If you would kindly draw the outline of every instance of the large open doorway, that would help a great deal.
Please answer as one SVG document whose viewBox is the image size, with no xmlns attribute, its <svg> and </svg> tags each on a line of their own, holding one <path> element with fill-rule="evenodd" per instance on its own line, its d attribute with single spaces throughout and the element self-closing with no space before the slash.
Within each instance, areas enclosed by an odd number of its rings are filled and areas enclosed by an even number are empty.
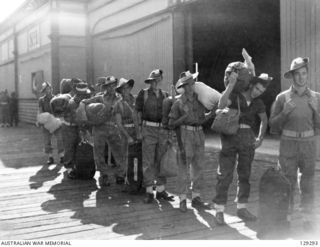
<svg viewBox="0 0 320 247">
<path fill-rule="evenodd" d="M 198 62 L 200 75 L 199 80 L 204 82 L 219 91 L 224 91 L 224 86 L 223 81 L 224 71 L 228 63 L 235 61 L 243 61 L 241 54 L 242 48 L 246 48 L 251 56 L 256 67 L 256 74 L 267 73 L 271 75 L 274 79 L 272 83 L 263 97 L 268 113 L 275 96 L 281 91 L 280 77 L 280 0 L 200 0 L 188 6 L 192 17 L 192 34 L 193 62 Z"/>
</svg>

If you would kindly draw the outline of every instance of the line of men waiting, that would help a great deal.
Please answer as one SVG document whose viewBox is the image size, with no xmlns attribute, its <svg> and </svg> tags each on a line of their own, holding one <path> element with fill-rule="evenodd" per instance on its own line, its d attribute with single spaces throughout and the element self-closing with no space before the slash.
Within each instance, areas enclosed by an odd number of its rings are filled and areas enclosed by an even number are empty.
<svg viewBox="0 0 320 247">
<path fill-rule="evenodd" d="M 8 127 L 17 126 L 18 124 L 18 100 L 15 92 L 12 92 L 10 97 L 7 90 L 8 89 L 5 90 L 0 92 L 0 114 L 1 122 L 0 126 L 3 127 Z"/>
<path fill-rule="evenodd" d="M 108 186 L 110 181 L 110 173 L 104 159 L 105 142 L 109 144 L 117 165 L 115 175 L 121 177 L 125 171 L 127 145 L 137 140 L 142 140 L 143 164 L 143 180 L 146 191 L 144 203 L 153 203 L 155 187 L 157 199 L 171 201 L 175 199 L 166 190 L 166 177 L 159 176 L 159 160 L 165 152 L 168 138 L 175 139 L 178 147 L 179 170 L 177 180 L 177 188 L 180 202 L 179 207 L 181 212 L 187 212 L 186 200 L 189 188 L 191 188 L 192 207 L 209 210 L 209 204 L 202 201 L 200 193 L 203 187 L 203 172 L 205 140 L 202 124 L 215 115 L 214 111 L 208 111 L 200 102 L 194 90 L 195 79 L 198 75 L 188 71 L 181 73 L 180 78 L 170 95 L 159 87 L 163 79 L 163 70 L 157 69 L 152 71 L 145 81 L 148 87 L 140 91 L 135 99 L 131 92 L 135 81 L 122 78 L 118 81 L 113 75 L 101 79 L 101 92 L 92 98 L 88 85 L 80 80 L 76 81 L 72 98 L 69 103 L 69 109 L 64 116 L 65 121 L 63 126 L 58 145 L 61 161 L 69 171 L 70 178 L 74 178 L 72 173 L 74 165 L 74 150 L 79 130 L 77 124 L 74 120 L 75 112 L 79 105 L 99 102 L 106 105 L 104 114 L 108 120 L 103 124 L 91 127 L 94 143 L 94 158 L 97 169 L 100 173 L 99 182 L 100 186 Z M 266 73 L 255 77 L 242 62 L 236 62 L 228 65 L 225 71 L 224 81 L 226 88 L 219 101 L 218 109 L 231 108 L 240 109 L 239 129 L 236 135 L 220 135 L 222 147 L 217 172 L 216 194 L 213 200 L 218 225 L 224 225 L 224 211 L 228 196 L 228 190 L 233 178 L 233 171 L 237 167 L 238 179 L 236 199 L 238 216 L 245 221 L 255 221 L 257 217 L 248 211 L 247 207 L 250 191 L 250 173 L 255 151 L 262 143 L 268 124 L 266 108 L 260 97 L 265 91 L 272 79 Z M 279 94 L 274 103 L 269 122 L 272 131 L 281 134 L 279 165 L 290 181 L 293 192 L 297 182 L 297 169 L 302 173 L 299 183 L 301 191 L 301 207 L 304 217 L 304 225 L 306 229 L 313 229 L 312 214 L 314 195 L 313 181 L 315 164 L 315 130 L 320 127 L 319 106 L 319 94 L 308 88 L 308 58 L 297 58 L 292 61 L 290 69 L 284 77 L 293 81 L 290 89 Z M 47 94 L 39 100 L 40 111 L 50 111 L 49 100 L 53 97 L 50 83 L 44 83 L 43 90 Z M 52 150 L 47 132 L 45 135 L 46 151 L 49 155 L 48 165 L 53 163 Z M 252 132 L 257 116 L 261 121 L 258 137 Z M 293 193 L 292 194 L 290 212 L 293 212 Z"/>
</svg>

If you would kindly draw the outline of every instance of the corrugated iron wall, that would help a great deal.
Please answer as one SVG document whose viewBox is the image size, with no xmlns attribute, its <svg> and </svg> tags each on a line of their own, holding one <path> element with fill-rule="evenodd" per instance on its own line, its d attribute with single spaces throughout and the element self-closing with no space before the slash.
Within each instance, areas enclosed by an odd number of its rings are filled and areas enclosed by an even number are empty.
<svg viewBox="0 0 320 247">
<path fill-rule="evenodd" d="M 160 68 L 164 70 L 164 80 L 162 88 L 168 91 L 169 85 L 173 79 L 173 57 L 172 18 L 171 14 L 166 14 L 159 16 L 150 18 L 141 22 L 133 24 L 129 26 L 123 27 L 105 35 L 94 38 L 94 77 L 113 75 L 117 77 L 133 78 L 136 83 L 133 93 L 137 93 L 140 89 L 145 87 L 144 81 L 148 76 L 152 69 L 156 68 Z"/>
<path fill-rule="evenodd" d="M 319 82 L 320 74 L 320 0 L 280 0 L 281 16 L 281 70 L 282 74 L 288 70 L 292 59 L 299 56 L 310 58 L 309 75 L 310 87 L 320 92 L 320 80 Z M 287 89 L 290 85 L 290 81 L 282 78 L 282 90 Z"/>
</svg>

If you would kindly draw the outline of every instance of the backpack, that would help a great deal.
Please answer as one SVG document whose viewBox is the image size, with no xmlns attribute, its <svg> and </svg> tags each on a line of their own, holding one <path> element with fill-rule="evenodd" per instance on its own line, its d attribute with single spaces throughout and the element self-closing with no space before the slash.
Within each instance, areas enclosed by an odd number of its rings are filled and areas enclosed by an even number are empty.
<svg viewBox="0 0 320 247">
<path fill-rule="evenodd" d="M 291 188 L 289 180 L 285 177 L 281 170 L 277 170 L 273 166 L 265 171 L 260 180 L 259 187 L 259 201 L 258 220 L 259 218 L 257 237 L 261 239 L 277 239 L 286 237 L 285 234 L 287 233 L 288 227 L 287 217 L 290 203 Z"/>
</svg>

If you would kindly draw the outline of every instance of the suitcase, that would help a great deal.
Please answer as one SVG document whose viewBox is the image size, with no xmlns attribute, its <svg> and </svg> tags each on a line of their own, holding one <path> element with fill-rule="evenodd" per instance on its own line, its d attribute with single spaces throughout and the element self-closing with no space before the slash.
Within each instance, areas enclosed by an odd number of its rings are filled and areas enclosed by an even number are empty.
<svg viewBox="0 0 320 247">
<path fill-rule="evenodd" d="M 79 143 L 76 150 L 75 170 L 76 176 L 77 178 L 82 179 L 88 180 L 93 178 L 95 174 L 96 170 L 95 165 L 93 153 L 93 147 L 89 142 L 81 140 Z"/>
<path fill-rule="evenodd" d="M 258 220 L 259 218 L 257 237 L 261 239 L 277 239 L 286 238 L 290 227 L 287 218 L 289 209 L 291 189 L 289 180 L 285 177 L 281 171 L 274 168 L 268 168 L 264 173 L 261 178 L 259 186 L 259 213 Z"/>
<path fill-rule="evenodd" d="M 142 143 L 140 142 L 136 142 L 134 143 L 129 145 L 128 148 L 128 161 L 125 182 L 127 186 L 127 192 L 134 194 L 142 192 L 143 173 L 142 164 Z"/>
</svg>

